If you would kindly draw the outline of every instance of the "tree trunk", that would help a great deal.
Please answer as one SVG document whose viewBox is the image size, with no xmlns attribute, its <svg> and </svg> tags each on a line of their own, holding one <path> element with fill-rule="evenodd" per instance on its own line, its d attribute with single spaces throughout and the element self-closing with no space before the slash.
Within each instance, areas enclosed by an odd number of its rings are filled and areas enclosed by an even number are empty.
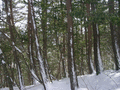
<svg viewBox="0 0 120 90">
<path fill-rule="evenodd" d="M 67 30 L 68 34 L 67 32 L 68 36 L 67 35 L 68 43 L 68 70 L 70 79 L 71 89 L 72 90 L 77 90 L 77 83 L 76 79 L 75 66 L 74 55 L 73 57 L 74 53 L 74 49 L 73 44 L 74 44 L 73 39 L 73 21 L 71 16 L 70 15 L 70 14 L 72 10 L 72 2 L 71 4 L 72 1 L 71 0 L 67 0 L 66 2 L 67 8 Z"/>
<path fill-rule="evenodd" d="M 91 24 L 89 23 L 88 26 L 88 64 L 89 74 L 92 74 L 94 70 L 94 67 L 92 61 L 92 35 Z M 89 22 L 90 11 L 90 4 L 86 4 L 87 8 L 87 14 L 88 14 L 87 18 L 88 22 Z"/>
<path fill-rule="evenodd" d="M 15 28 L 13 16 L 12 5 L 12 0 L 10 0 L 10 16 L 8 16 L 8 23 L 10 24 L 9 27 L 11 39 L 13 46 L 15 46 L 15 41 L 16 43 L 15 36 Z M 24 89 L 24 84 L 22 74 L 20 65 L 19 60 L 16 49 L 14 48 L 16 47 L 12 47 L 13 51 L 14 59 L 17 66 L 18 71 L 19 83 L 19 88 L 20 90 L 24 90 L 25 88 Z M 8 12 L 7 11 L 7 13 L 8 13 Z"/>
<path fill-rule="evenodd" d="M 66 71 L 65 66 L 65 42 L 66 44 L 65 40 L 66 42 L 65 35 L 64 33 L 63 36 L 63 47 L 61 55 L 62 53 L 62 75 L 65 79 L 66 75 L 65 69 Z M 63 0 L 60 0 L 61 4 L 61 8 L 62 14 L 61 12 L 62 15 L 61 16 L 62 24 L 61 22 L 62 26 L 63 31 L 64 30 L 63 26 L 64 28 L 64 22 L 63 9 L 64 9 L 63 6 Z"/>
<path fill-rule="evenodd" d="M 34 34 L 33 22 L 31 20 L 32 17 L 30 13 L 31 13 L 31 7 L 29 1 L 28 4 L 28 48 L 30 63 L 30 69 L 33 74 L 38 73 L 34 71 L 36 71 L 35 63 L 36 65 L 34 58 L 34 54 L 33 51 L 34 53 L 33 48 Z M 37 81 L 34 77 L 34 76 L 31 75 L 30 77 L 32 77 L 32 84 L 36 85 Z M 38 79 L 38 76 L 37 77 Z"/>
<path fill-rule="evenodd" d="M 49 70 L 47 58 L 47 7 L 46 9 L 47 5 L 47 0 L 42 0 L 42 6 L 41 4 L 42 8 L 42 16 L 41 21 L 42 25 L 43 37 L 43 55 L 45 70 L 46 74 L 48 79 L 52 82 L 52 81 Z"/>
<path fill-rule="evenodd" d="M 65 79 L 66 75 L 65 69 L 66 71 L 65 66 L 65 35 L 63 35 L 63 46 L 62 59 L 62 64 L 63 76 Z"/>
<path fill-rule="evenodd" d="M 99 36 L 98 23 L 97 25 L 94 21 L 92 24 L 93 25 L 93 29 L 94 43 L 94 60 L 96 68 L 96 73 L 97 75 L 101 73 L 103 70 L 101 58 L 100 51 L 100 40 Z M 92 10 L 95 11 L 95 4 L 92 4 Z"/>
<path fill-rule="evenodd" d="M 19 61 L 16 49 L 14 48 L 16 47 L 12 47 L 13 51 L 13 53 L 16 65 L 17 65 L 18 72 L 19 82 L 19 88 L 20 90 L 24 90 L 24 87 L 22 74 Z M 13 27 L 12 29 L 10 25 L 9 27 L 11 38 L 12 43 L 13 41 L 13 46 L 15 41 L 14 39 L 14 35 L 12 30 L 14 30 Z M 9 21 L 9 23 L 10 23 L 10 22 Z M 12 25 L 12 24 L 11 23 L 11 25 Z"/>
<path fill-rule="evenodd" d="M 7 67 L 6 62 L 4 60 L 5 57 L 2 55 L 4 53 L 0 53 L 0 56 L 2 60 L 2 66 L 4 70 L 4 75 L 6 79 L 6 84 L 8 84 L 9 88 L 9 90 L 13 90 L 13 83 L 9 73 Z M 2 51 L 1 48 L 0 51 Z M 4 57 L 4 58 L 3 59 L 3 57 Z M 5 58 L 5 60 L 6 60 L 6 59 Z"/>
<path fill-rule="evenodd" d="M 83 46 L 83 31 L 81 26 L 81 34 L 82 38 L 81 42 L 82 40 L 81 49 L 81 61 L 80 65 L 81 69 L 80 67 L 81 70 L 80 71 L 81 75 L 84 75 L 84 71 L 83 66 L 84 68 L 83 64 L 84 66 L 83 57 L 84 57 L 83 48 L 84 44 Z"/>
<path fill-rule="evenodd" d="M 118 40 L 119 52 L 119 57 L 120 55 L 120 21 L 118 21 L 118 33 L 117 37 L 118 35 Z M 118 14 L 120 19 L 120 0 L 118 0 L 119 4 L 119 9 Z M 120 67 L 120 56 L 119 58 L 119 69 Z"/>
<path fill-rule="evenodd" d="M 117 37 L 115 27 L 114 22 L 113 24 L 111 20 L 110 25 L 111 35 L 112 43 L 112 47 L 114 55 L 114 60 L 116 68 L 114 69 L 119 70 L 120 67 L 118 66 L 120 65 L 119 62 L 119 57 L 120 59 L 119 55 L 120 55 L 118 51 L 117 53 L 118 48 L 117 39 L 116 35 Z M 109 0 L 109 12 L 111 15 L 114 14 L 114 0 Z"/>
<path fill-rule="evenodd" d="M 48 90 L 49 89 L 48 84 L 47 76 L 45 70 L 44 61 L 41 55 L 39 41 L 38 42 L 37 30 L 36 25 L 34 11 L 32 3 L 33 5 L 33 1 L 32 0 L 28 0 L 28 3 L 29 1 L 31 8 L 30 6 L 31 10 L 31 13 L 30 13 L 32 17 L 31 16 L 31 20 L 33 24 L 34 25 L 32 25 L 34 30 L 34 34 L 36 49 L 37 59 L 38 59 L 40 66 L 39 64 L 40 70 L 40 72 L 43 83 L 44 90 Z"/>
</svg>

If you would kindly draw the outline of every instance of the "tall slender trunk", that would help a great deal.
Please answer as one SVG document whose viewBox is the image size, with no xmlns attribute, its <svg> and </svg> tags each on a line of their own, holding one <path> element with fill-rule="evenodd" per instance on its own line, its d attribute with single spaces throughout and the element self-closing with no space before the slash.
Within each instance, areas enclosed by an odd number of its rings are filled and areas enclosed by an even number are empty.
<svg viewBox="0 0 120 90">
<path fill-rule="evenodd" d="M 98 24 L 94 22 L 92 23 L 93 29 L 94 43 L 94 60 L 96 68 L 96 73 L 97 75 L 101 73 L 103 70 L 101 58 L 100 51 L 100 42 L 99 33 Z M 95 11 L 95 4 L 92 4 L 92 11 Z"/>
<path fill-rule="evenodd" d="M 14 25 L 13 11 L 12 11 L 12 0 L 9 1 L 10 2 L 10 15 L 8 16 L 8 22 L 10 25 L 9 25 L 10 35 L 11 37 L 10 38 L 11 38 L 12 43 L 15 46 L 15 42 L 17 41 L 15 40 L 15 25 Z M 12 47 L 13 50 L 14 59 L 17 66 L 17 69 L 18 69 L 18 77 L 19 77 L 19 88 L 20 90 L 24 90 L 25 88 L 24 88 L 24 81 L 23 81 L 22 72 L 21 72 L 20 62 L 19 61 L 18 55 L 16 50 L 15 47 Z M 7 12 L 8 13 L 8 12 Z M 8 14 L 7 14 L 8 15 Z"/>
<path fill-rule="evenodd" d="M 72 10 L 72 2 L 71 4 L 72 1 L 71 0 L 67 0 L 66 2 L 67 8 L 67 32 L 68 36 L 67 34 L 68 44 L 68 70 L 70 78 L 71 90 L 77 90 L 77 84 L 76 77 L 75 68 L 74 53 L 74 47 L 73 43 L 74 45 L 73 38 L 73 21 L 71 16 L 70 15 L 70 14 Z"/>
<path fill-rule="evenodd" d="M 6 79 L 6 83 L 8 84 L 9 88 L 9 90 L 13 90 L 13 84 L 12 80 L 10 76 L 10 74 L 7 68 L 6 62 L 5 63 L 4 58 L 6 60 L 5 57 L 4 57 L 2 52 L 0 54 L 0 56 L 2 60 L 2 66 L 4 71 L 4 75 Z M 1 52 L 2 50 L 0 49 Z"/>
<path fill-rule="evenodd" d="M 120 20 L 118 23 L 118 39 L 119 51 L 119 57 L 120 55 Z M 118 0 L 119 4 L 119 9 L 118 14 L 120 19 L 120 0 Z M 120 63 L 120 59 L 119 62 Z M 119 64 L 119 65 L 120 65 L 120 64 Z"/>
<path fill-rule="evenodd" d="M 32 17 L 30 13 L 31 13 L 30 3 L 28 1 L 28 49 L 30 62 L 30 68 L 32 73 L 35 74 L 35 69 L 36 69 L 34 65 L 35 65 L 34 55 L 33 50 L 33 46 L 34 36 L 32 35 L 34 35 L 33 31 L 34 33 L 33 28 L 32 24 L 33 26 L 33 24 L 31 20 L 31 16 Z M 31 75 L 30 77 L 32 77 L 32 84 L 36 85 L 37 80 Z"/>
<path fill-rule="evenodd" d="M 42 15 L 41 22 L 42 26 L 41 24 L 42 28 L 43 36 L 43 56 L 45 69 L 47 71 L 46 69 L 46 65 L 45 60 L 47 60 L 47 16 L 46 18 L 47 12 L 46 6 L 47 4 L 47 0 L 42 0 Z M 46 72 L 46 73 L 47 73 L 48 72 Z"/>
<path fill-rule="evenodd" d="M 13 51 L 14 59 L 17 66 L 18 71 L 19 83 L 19 88 L 20 90 L 24 90 L 24 87 L 22 74 L 20 65 L 19 60 L 16 49 L 13 47 L 12 46 Z M 15 41 L 15 40 L 13 32 L 14 28 L 13 29 L 10 25 L 9 27 L 11 38 L 12 43 L 13 41 L 13 46 Z M 9 22 L 10 24 L 10 21 Z M 11 23 L 11 25 L 12 25 L 12 24 Z"/>
<path fill-rule="evenodd" d="M 117 51 L 118 58 L 119 70 L 120 68 L 120 20 L 118 22 L 118 28 L 117 33 L 118 31 L 117 38 L 117 42 L 118 46 Z M 120 17 L 120 0 L 118 0 L 119 5 L 119 9 L 118 13 L 119 19 Z"/>
<path fill-rule="evenodd" d="M 62 59 L 62 67 L 63 73 L 63 77 L 66 77 L 66 73 L 65 62 L 65 33 L 63 36 L 63 46 Z"/>
<path fill-rule="evenodd" d="M 47 0 L 42 0 L 42 16 L 41 21 L 42 25 L 43 37 L 43 55 L 45 70 L 46 74 L 48 79 L 52 82 L 52 81 L 49 70 L 47 58 Z"/>
<path fill-rule="evenodd" d="M 47 11 L 46 6 L 47 4 L 47 0 L 42 0 L 43 5 L 42 8 L 42 16 L 41 20 L 42 18 L 41 22 L 42 20 L 42 24 L 43 38 L 43 59 L 46 60 L 47 60 Z"/>
<path fill-rule="evenodd" d="M 3 76 L 2 74 L 1 74 L 3 70 L 2 68 L 2 64 L 0 67 L 0 82 L 2 85 L 3 78 L 2 80 Z M 0 86 L 0 87 L 1 88 L 3 86 Z M 1 58 L 1 57 L 0 56 L 0 58 Z"/>
<path fill-rule="evenodd" d="M 91 24 L 89 23 L 88 26 L 88 64 L 89 74 L 93 73 L 94 69 L 94 67 L 92 61 L 92 35 Z M 87 18 L 88 22 L 89 22 L 90 11 L 90 4 L 86 4 L 87 8 L 87 14 L 88 14 Z"/>
<path fill-rule="evenodd" d="M 83 66 L 84 68 L 83 64 L 84 66 L 83 57 L 84 56 L 83 53 L 84 55 L 83 50 L 83 43 L 81 45 L 81 64 L 80 62 L 81 68 L 79 69 L 81 69 L 80 73 L 81 71 L 81 75 L 84 75 L 84 71 Z M 83 29 L 82 28 L 84 27 L 81 27 L 81 31 L 82 41 L 83 41 Z"/>
<path fill-rule="evenodd" d="M 112 47 L 114 55 L 115 69 L 118 70 L 119 70 L 120 66 L 119 68 L 120 63 L 119 65 L 120 62 L 119 61 L 120 57 L 118 56 L 120 55 L 118 51 L 117 53 L 118 48 L 119 50 L 117 42 L 117 38 L 116 35 L 117 37 L 115 27 L 114 22 L 113 24 L 111 20 L 110 25 L 111 35 L 112 43 Z M 111 15 L 114 14 L 114 0 L 109 0 L 109 12 Z"/>
<path fill-rule="evenodd" d="M 66 41 L 65 43 L 66 38 L 65 40 L 65 34 L 63 34 L 63 44 L 62 57 L 62 72 L 63 70 L 62 75 L 64 77 L 66 77 L 65 66 L 65 45 Z M 61 22 L 63 28 L 63 25 L 64 27 L 64 22 L 63 9 L 63 0 L 60 0 L 61 4 L 61 9 L 62 13 L 61 17 L 62 23 Z M 64 28 L 61 29 L 65 30 L 64 29 Z"/>
<path fill-rule="evenodd" d="M 34 34 L 36 49 L 37 59 L 38 59 L 40 66 L 39 64 L 40 70 L 40 72 L 43 84 L 44 90 L 48 90 L 49 89 L 48 85 L 48 81 L 47 76 L 45 71 L 44 62 L 44 61 L 41 55 L 39 42 L 37 34 L 37 30 L 36 25 L 34 11 L 32 3 L 33 5 L 33 1 L 32 0 L 28 0 L 28 3 L 29 1 L 31 8 L 30 6 L 31 10 L 31 13 L 30 13 L 32 17 L 31 16 L 31 20 L 33 24 L 34 25 L 32 25 L 34 30 Z"/>
<path fill-rule="evenodd" d="M 85 44 L 86 48 L 85 46 L 86 50 L 85 52 L 86 56 L 86 60 L 88 60 L 88 31 L 86 26 L 85 29 Z M 85 23 L 85 19 L 84 17 L 84 21 Z"/>
</svg>

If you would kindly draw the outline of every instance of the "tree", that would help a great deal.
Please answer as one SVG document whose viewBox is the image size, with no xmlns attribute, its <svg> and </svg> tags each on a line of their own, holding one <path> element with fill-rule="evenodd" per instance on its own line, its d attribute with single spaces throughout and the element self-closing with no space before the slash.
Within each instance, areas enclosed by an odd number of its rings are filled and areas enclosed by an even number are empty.
<svg viewBox="0 0 120 90">
<path fill-rule="evenodd" d="M 12 1 L 13 0 L 8 1 L 10 2 L 5 2 L 6 7 L 7 19 L 7 20 L 9 24 L 10 37 L 11 35 L 10 39 L 12 43 L 13 46 L 15 46 L 16 39 L 15 38 L 16 31 L 14 23 L 13 12 L 12 8 L 13 10 Z M 12 47 L 14 58 L 15 62 L 17 66 L 18 75 L 19 79 L 19 88 L 20 90 L 24 90 L 24 83 L 21 69 L 20 61 L 18 57 L 18 54 L 15 48 L 16 47 Z M 9 13 L 11 14 L 9 16 L 8 12 Z M 11 5 L 9 7 L 7 5 Z M 9 3 L 10 4 L 8 4 L 8 3 Z M 11 11 L 9 11 L 9 10 L 10 10 Z"/>
<path fill-rule="evenodd" d="M 96 22 L 92 22 L 92 26 L 93 26 L 93 37 L 94 37 L 94 62 L 95 62 L 95 66 L 96 66 L 96 73 L 97 75 L 100 74 L 103 71 L 103 66 L 102 66 L 101 55 L 100 55 L 100 36 L 99 36 L 99 27 L 98 24 Z M 96 8 L 95 6 L 97 5 L 93 3 L 91 4 L 92 10 L 93 12 L 95 12 L 96 9 L 95 9 Z M 93 13 L 94 14 L 94 13 Z M 93 15 L 94 16 L 94 15 Z"/>
<path fill-rule="evenodd" d="M 49 87 L 47 86 L 48 84 L 47 76 L 45 72 L 44 62 L 42 56 L 41 57 L 40 47 L 37 34 L 37 30 L 36 25 L 34 12 L 33 5 L 33 1 L 32 0 L 28 0 L 28 4 L 30 4 L 30 8 L 29 9 L 31 10 L 29 14 L 31 14 L 31 21 L 34 32 L 34 34 L 36 49 L 37 59 L 38 59 L 40 66 L 39 64 L 40 70 L 42 81 L 42 83 L 44 87 L 44 90 L 48 90 Z"/>
<path fill-rule="evenodd" d="M 1 61 L 0 59 L 1 63 L 1 64 L 4 70 L 4 75 L 6 79 L 4 79 L 8 81 L 6 81 L 9 87 L 9 90 L 13 90 L 13 82 L 11 77 L 10 76 L 9 72 L 7 68 L 6 62 L 4 61 L 4 57 L 5 59 L 3 52 L 2 54 L 2 49 L 0 47 L 0 55 Z"/>
<path fill-rule="evenodd" d="M 72 16 L 70 14 L 72 11 L 72 1 L 71 0 L 67 0 L 66 2 L 67 10 L 67 35 L 68 45 L 67 43 L 68 47 L 68 70 L 70 79 L 71 89 L 72 90 L 76 90 L 77 88 L 76 74 L 75 69 L 74 53 L 74 48 L 73 43 L 74 45 L 73 36 L 73 23 Z"/>
<path fill-rule="evenodd" d="M 118 70 L 119 70 L 120 67 L 118 66 L 120 65 L 119 62 L 119 57 L 120 59 L 119 54 L 120 56 L 119 51 L 116 50 L 119 50 L 117 42 L 118 38 L 117 37 L 117 32 L 116 32 L 114 23 L 113 23 L 111 19 L 110 24 L 111 35 L 112 43 L 112 47 L 114 55 L 115 69 Z M 109 14 L 112 15 L 114 14 L 114 0 L 109 0 Z"/>
<path fill-rule="evenodd" d="M 70 76 L 71 90 L 76 90 L 78 82 L 77 81 L 77 75 L 81 75 L 89 73 L 89 74 L 93 73 L 95 65 L 96 73 L 98 74 L 102 72 L 103 68 L 101 63 L 103 60 L 104 69 L 106 70 L 114 68 L 114 62 L 118 71 L 119 68 L 119 52 L 120 48 L 119 41 L 119 19 L 120 7 L 113 7 L 119 5 L 120 1 L 119 0 L 115 1 L 109 0 L 109 4 L 107 0 L 100 0 L 96 1 L 86 0 L 54 0 L 55 1 L 47 0 L 27 0 L 29 1 L 23 0 L 3 0 L 2 9 L 0 17 L 0 47 L 2 50 L 4 56 L 0 61 L 1 66 L 0 67 L 0 81 L 1 87 L 8 87 L 8 86 L 12 88 L 12 84 L 18 85 L 19 89 L 23 89 L 25 85 L 35 84 L 36 80 L 44 86 L 44 90 L 48 90 L 48 85 L 50 78 L 55 79 L 61 79 Z M 93 57 L 94 59 L 94 66 L 91 64 Z M 2 59 L 7 63 L 4 64 L 2 63 Z M 27 23 L 23 25 L 28 27 L 23 27 L 22 23 Z M 26 7 L 26 11 L 21 9 Z M 111 51 L 113 45 L 113 53 Z M 16 24 L 19 23 L 19 26 Z M 113 62 L 113 58 L 114 56 L 114 60 Z M 11 81 L 8 80 L 11 79 Z"/>
<path fill-rule="evenodd" d="M 89 74 L 93 73 L 94 69 L 92 62 L 92 33 L 91 26 L 90 21 L 89 23 L 90 10 L 90 4 L 88 3 L 86 4 L 87 10 L 87 15 L 88 13 L 87 18 L 88 22 L 89 22 L 88 27 L 88 62 Z"/>
<path fill-rule="evenodd" d="M 51 82 L 52 82 L 49 70 L 47 58 L 47 6 L 48 8 L 47 4 L 47 0 L 43 0 L 41 1 L 42 5 L 41 3 L 42 11 L 42 16 L 41 20 L 43 35 L 43 57 L 45 69 L 46 75 L 47 73 L 47 79 L 48 77 Z"/>
<path fill-rule="evenodd" d="M 35 65 L 34 52 L 34 43 L 33 43 L 35 39 L 34 38 L 34 33 L 33 22 L 31 20 L 32 16 L 31 15 L 31 9 L 30 2 L 28 2 L 28 29 L 27 27 L 28 31 L 28 48 L 30 63 L 30 67 L 31 71 L 33 74 L 37 73 Z M 32 81 L 35 86 L 37 81 L 33 76 L 31 76 L 33 77 L 30 76 L 31 79 L 32 77 Z M 36 72 L 35 73 L 35 71 L 36 71 Z M 37 75 L 37 77 L 38 77 L 38 76 Z"/>
<path fill-rule="evenodd" d="M 119 43 L 120 39 L 120 21 L 118 21 L 118 40 L 119 52 L 119 56 L 120 54 L 120 41 Z M 120 18 L 120 5 L 120 0 L 118 0 L 119 6 L 118 16 L 119 16 L 118 18 Z M 120 64 L 120 59 L 119 62 Z"/>
</svg>

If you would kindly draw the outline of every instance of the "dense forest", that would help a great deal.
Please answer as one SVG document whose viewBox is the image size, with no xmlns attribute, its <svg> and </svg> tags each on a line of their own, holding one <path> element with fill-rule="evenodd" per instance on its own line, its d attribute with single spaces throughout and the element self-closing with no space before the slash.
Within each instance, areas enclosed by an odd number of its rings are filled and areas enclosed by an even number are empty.
<svg viewBox="0 0 120 90">
<path fill-rule="evenodd" d="M 13 90 L 13 86 L 17 86 L 21 90 L 25 90 L 24 86 L 29 85 L 35 84 L 38 82 L 42 84 L 45 90 L 49 89 L 47 85 L 54 80 L 59 80 L 63 78 L 69 77 L 70 79 L 71 90 L 78 90 L 75 88 L 79 87 L 78 82 L 77 76 L 82 75 L 95 73 L 98 75 L 105 70 L 120 70 L 120 0 L 1 0 L 0 13 L 0 88 L 5 87 L 9 87 L 9 90 Z"/>
</svg>

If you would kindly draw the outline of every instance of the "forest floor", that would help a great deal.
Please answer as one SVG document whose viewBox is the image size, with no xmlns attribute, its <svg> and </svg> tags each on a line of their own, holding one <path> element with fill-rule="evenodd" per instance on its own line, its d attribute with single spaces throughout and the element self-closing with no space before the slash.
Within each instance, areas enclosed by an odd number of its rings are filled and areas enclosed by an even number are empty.
<svg viewBox="0 0 120 90">
<path fill-rule="evenodd" d="M 79 86 L 78 90 L 120 90 L 120 71 L 114 71 L 108 70 L 110 71 L 105 71 L 102 73 L 96 76 L 95 72 L 94 74 L 86 75 L 78 76 L 78 80 Z M 58 81 L 56 80 L 52 82 L 54 83 L 49 83 L 49 90 L 70 90 L 70 85 L 69 80 L 70 79 L 66 78 Z M 26 88 L 25 86 L 26 90 L 43 90 L 43 89 L 42 85 L 38 83 L 37 85 L 26 86 Z M 10 90 L 7 88 L 3 88 L 1 89 L 0 90 Z M 14 90 L 18 90 L 18 88 L 16 87 L 14 87 Z"/>
</svg>

